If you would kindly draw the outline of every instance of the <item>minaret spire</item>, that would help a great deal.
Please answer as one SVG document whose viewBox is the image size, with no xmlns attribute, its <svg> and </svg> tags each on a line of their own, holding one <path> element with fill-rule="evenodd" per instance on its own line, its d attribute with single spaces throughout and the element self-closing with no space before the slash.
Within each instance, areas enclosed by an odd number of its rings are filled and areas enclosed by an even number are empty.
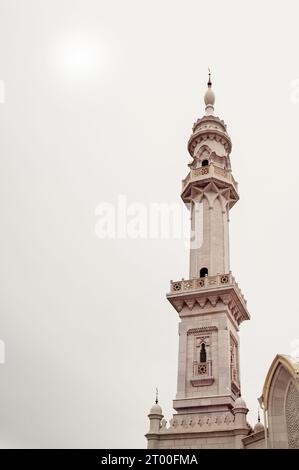
<svg viewBox="0 0 299 470">
<path fill-rule="evenodd" d="M 208 82 L 207 84 L 209 88 L 212 86 L 211 77 L 211 72 L 209 67 L 208 69 L 208 73 L 209 77 Z"/>
<path fill-rule="evenodd" d="M 156 388 L 156 396 L 155 403 L 158 404 L 158 388 Z"/>
<path fill-rule="evenodd" d="M 214 113 L 215 94 L 214 93 L 212 89 L 211 74 L 210 67 L 208 70 L 208 82 L 207 84 L 208 88 L 204 96 L 204 101 L 206 106 L 205 111 L 206 109 L 206 115 L 213 115 Z"/>
</svg>

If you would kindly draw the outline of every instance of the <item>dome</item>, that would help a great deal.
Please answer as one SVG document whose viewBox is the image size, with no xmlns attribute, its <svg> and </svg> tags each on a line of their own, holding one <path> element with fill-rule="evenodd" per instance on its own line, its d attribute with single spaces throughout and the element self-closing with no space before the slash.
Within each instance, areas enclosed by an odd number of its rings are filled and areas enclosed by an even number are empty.
<svg viewBox="0 0 299 470">
<path fill-rule="evenodd" d="M 150 410 L 150 414 L 157 414 L 162 415 L 162 410 L 160 406 L 156 403 L 155 403 Z"/>
<path fill-rule="evenodd" d="M 242 400 L 244 399 L 240 397 L 236 399 L 234 406 L 234 408 L 247 408 L 247 406 L 244 400 Z"/>
<path fill-rule="evenodd" d="M 264 425 L 259 421 L 255 424 L 254 429 L 254 433 L 256 433 L 260 431 L 264 431 Z"/>
<path fill-rule="evenodd" d="M 210 85 L 204 96 L 204 101 L 206 106 L 210 105 L 213 106 L 215 102 L 215 95 Z"/>
</svg>

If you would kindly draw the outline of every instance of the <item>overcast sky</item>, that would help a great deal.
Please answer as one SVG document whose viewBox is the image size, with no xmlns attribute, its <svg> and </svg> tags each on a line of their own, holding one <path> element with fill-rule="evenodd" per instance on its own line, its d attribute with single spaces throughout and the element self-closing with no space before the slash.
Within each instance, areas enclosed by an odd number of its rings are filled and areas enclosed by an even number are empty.
<svg viewBox="0 0 299 470">
<path fill-rule="evenodd" d="M 277 353 L 293 353 L 292 342 L 299 338 L 298 301 L 298 183 L 299 165 L 298 142 L 299 96 L 294 88 L 299 77 L 298 48 L 298 1 L 273 2 L 141 0 L 0 0 L 0 202 L 1 206 L 0 283 L 0 338 L 6 344 L 6 363 L 0 366 L 0 447 L 94 447 L 109 448 L 146 447 L 147 415 L 159 386 L 161 407 L 169 420 L 176 391 L 178 336 L 178 315 L 165 298 L 170 279 L 188 278 L 188 251 L 184 239 L 127 239 L 101 240 L 95 235 L 96 209 L 103 201 L 117 205 L 118 195 L 125 195 L 129 203 L 180 203 L 181 179 L 187 175 L 188 154 L 186 147 L 194 121 L 203 114 L 208 66 L 212 69 L 213 87 L 216 95 L 215 114 L 226 121 L 233 144 L 231 159 L 233 174 L 239 183 L 240 200 L 230 213 L 231 268 L 248 302 L 251 320 L 240 325 L 242 394 L 251 411 L 247 418 L 254 425 L 263 382 L 271 362 Z"/>
</svg>

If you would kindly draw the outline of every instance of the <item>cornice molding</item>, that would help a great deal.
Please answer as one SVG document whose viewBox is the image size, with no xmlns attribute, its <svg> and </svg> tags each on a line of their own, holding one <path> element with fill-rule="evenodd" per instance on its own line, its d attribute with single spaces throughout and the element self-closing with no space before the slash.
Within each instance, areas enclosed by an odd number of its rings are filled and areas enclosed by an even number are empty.
<svg viewBox="0 0 299 470">
<path fill-rule="evenodd" d="M 204 327 L 200 327 L 194 328 L 187 330 L 187 336 L 194 334 L 198 334 L 211 332 L 214 331 L 218 331 L 218 328 L 215 326 L 208 326 Z"/>
<path fill-rule="evenodd" d="M 216 122 L 221 125 L 224 129 L 226 132 L 227 127 L 223 119 L 222 121 L 218 116 L 211 115 L 207 115 L 209 116 L 204 116 L 200 118 L 198 118 L 196 122 L 193 125 L 192 131 L 193 129 L 193 132 L 196 128 L 198 126 L 202 123 L 207 122 L 212 122 L 210 121 Z"/>
<path fill-rule="evenodd" d="M 179 314 L 186 308 L 191 313 L 197 305 L 200 311 L 201 310 L 206 309 L 202 313 L 206 313 L 207 308 L 211 309 L 210 313 L 214 313 L 214 310 L 221 304 L 227 307 L 231 316 L 238 326 L 244 321 L 250 319 L 249 313 L 247 310 L 246 304 L 242 297 L 238 293 L 235 286 L 229 286 L 225 287 L 217 287 L 214 289 L 198 289 L 198 290 L 178 292 L 167 294 L 167 298 L 168 300 Z M 191 315 L 201 315 L 201 311 L 193 313 Z"/>
<path fill-rule="evenodd" d="M 197 145 L 208 140 L 215 140 L 223 145 L 228 155 L 231 153 L 232 147 L 232 143 L 230 138 L 227 133 L 218 129 L 207 128 L 205 129 L 201 129 L 193 133 L 190 137 L 188 143 L 188 150 L 191 156 L 194 157 L 194 151 Z"/>
</svg>

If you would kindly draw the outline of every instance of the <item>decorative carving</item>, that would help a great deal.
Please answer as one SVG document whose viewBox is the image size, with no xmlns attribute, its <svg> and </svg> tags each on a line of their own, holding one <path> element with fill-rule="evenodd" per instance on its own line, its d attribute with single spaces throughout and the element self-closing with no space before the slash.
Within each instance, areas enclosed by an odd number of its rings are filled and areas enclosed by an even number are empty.
<svg viewBox="0 0 299 470">
<path fill-rule="evenodd" d="M 218 189 L 223 189 L 223 185 L 225 184 L 227 188 L 234 188 L 234 199 L 238 200 L 238 196 L 236 192 L 238 185 L 230 171 L 226 170 L 220 166 L 216 162 L 212 164 L 211 162 L 209 166 L 199 167 L 195 165 L 200 165 L 200 162 L 194 157 L 194 161 L 189 165 L 191 169 L 186 178 L 182 180 L 182 191 L 184 192 L 190 182 L 192 186 L 198 186 L 202 187 L 207 180 L 210 181 L 212 177 L 214 181 L 217 182 L 220 188 Z"/>
<path fill-rule="evenodd" d="M 231 151 L 232 145 L 230 138 L 226 132 L 221 129 L 214 129 L 208 133 L 207 129 L 201 128 L 197 128 L 190 138 L 188 144 L 188 149 L 191 156 L 193 156 L 194 151 L 196 148 L 196 146 L 202 142 L 206 142 L 208 139 L 212 141 L 213 140 L 220 141 L 224 148 L 228 157 Z"/>
<path fill-rule="evenodd" d="M 207 297 L 205 297 L 201 299 L 197 299 L 197 303 L 200 307 L 201 308 L 203 309 L 208 301 Z"/>
<path fill-rule="evenodd" d="M 208 116 L 204 116 L 200 118 L 198 118 L 196 122 L 193 125 L 193 126 L 192 130 L 194 131 L 199 125 L 204 123 L 213 121 L 216 125 L 216 123 L 222 126 L 225 131 L 227 127 L 224 121 L 225 120 L 221 120 L 219 117 L 211 115 L 210 115 Z"/>
<path fill-rule="evenodd" d="M 190 310 L 192 310 L 194 306 L 195 302 L 195 299 L 190 299 L 192 300 L 186 300 L 185 302 Z"/>
<path fill-rule="evenodd" d="M 190 418 L 188 415 L 180 417 L 181 416 L 175 415 L 169 422 L 169 427 L 161 426 L 159 431 L 164 435 L 176 433 L 174 434 L 187 433 L 195 433 L 233 430 L 236 428 L 235 418 L 232 413 L 228 412 L 221 415 L 215 416 L 211 416 L 200 414 L 201 415 L 195 414 Z M 248 426 L 248 430 L 250 430 L 249 424 Z"/>
<path fill-rule="evenodd" d="M 176 308 L 179 313 L 182 309 L 184 305 L 184 301 L 177 301 L 175 305 Z"/>
<path fill-rule="evenodd" d="M 207 363 L 200 363 L 198 366 L 198 374 L 201 375 L 206 374 L 208 370 L 208 368 Z"/>
<path fill-rule="evenodd" d="M 287 430 L 288 436 L 289 448 L 298 449 L 299 447 L 299 393 L 292 382 L 288 391 L 286 402 L 286 414 Z"/>
<path fill-rule="evenodd" d="M 206 327 L 202 327 L 190 329 L 187 332 L 187 336 L 191 335 L 192 334 L 199 334 L 206 333 L 214 331 L 218 331 L 218 328 L 215 326 L 208 326 Z"/>
<path fill-rule="evenodd" d="M 222 294 L 221 299 L 224 305 L 228 305 L 230 301 L 230 296 L 228 295 L 223 295 Z"/>
<path fill-rule="evenodd" d="M 189 280 L 175 281 L 171 281 L 171 291 L 178 292 L 178 291 L 193 290 L 207 286 L 211 286 L 213 287 L 220 286 L 224 284 L 230 284 L 234 283 L 234 280 L 230 274 L 225 274 L 221 275 L 211 276 L 204 278 L 197 278 Z"/>
<path fill-rule="evenodd" d="M 218 302 L 219 296 L 217 295 L 213 295 L 215 296 L 209 296 L 208 301 L 209 299 L 209 301 L 213 307 L 217 307 L 216 306 Z"/>
<path fill-rule="evenodd" d="M 180 282 L 175 282 L 177 283 L 173 283 L 172 286 L 172 290 L 175 291 L 179 291 L 181 290 L 181 286 L 182 287 Z"/>
<path fill-rule="evenodd" d="M 171 292 L 166 296 L 170 302 L 178 312 L 181 312 L 184 306 L 187 306 L 189 310 L 193 310 L 197 305 L 202 309 L 206 308 L 209 304 L 215 308 L 220 303 L 228 306 L 232 317 L 235 319 L 237 325 L 250 318 L 246 305 L 246 301 L 231 272 L 227 274 L 219 274 L 215 276 L 207 276 L 204 278 L 194 278 L 190 280 L 171 281 Z"/>
<path fill-rule="evenodd" d="M 209 173 L 209 166 L 207 166 L 200 168 L 196 169 L 192 172 L 192 176 L 204 175 Z"/>
<path fill-rule="evenodd" d="M 240 388 L 239 373 L 238 344 L 237 340 L 234 338 L 232 334 L 230 334 L 230 364 L 231 382 L 231 386 L 232 392 L 236 394 L 238 397 L 240 394 Z"/>
</svg>

